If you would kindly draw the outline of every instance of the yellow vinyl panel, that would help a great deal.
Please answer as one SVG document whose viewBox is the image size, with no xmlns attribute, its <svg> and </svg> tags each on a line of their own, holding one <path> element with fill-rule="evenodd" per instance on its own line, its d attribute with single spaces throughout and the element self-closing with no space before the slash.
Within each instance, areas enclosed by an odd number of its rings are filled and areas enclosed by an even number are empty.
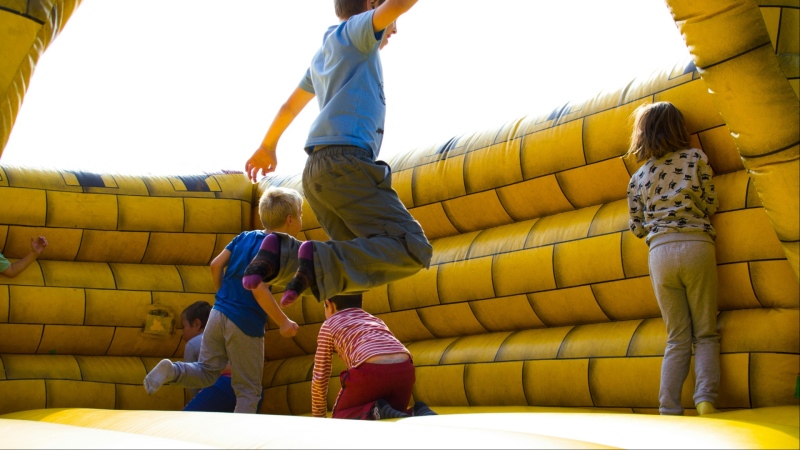
<svg viewBox="0 0 800 450">
<path fill-rule="evenodd" d="M 275 386 L 280 385 L 286 385 L 310 380 L 311 374 L 313 369 L 314 361 L 313 357 L 306 356 L 290 358 L 283 361 L 275 373 L 271 385 Z"/>
<path fill-rule="evenodd" d="M 749 183 L 749 178 L 746 172 L 744 170 L 715 177 L 713 177 L 719 203 L 718 213 L 743 209 L 747 208 L 747 199 Z"/>
<path fill-rule="evenodd" d="M 135 328 L 117 327 L 115 331 L 110 345 L 107 345 L 106 350 L 103 354 L 111 356 L 150 356 L 165 357 L 173 355 L 180 344 L 182 337 L 180 333 L 173 333 L 165 336 L 148 334 L 144 333 L 141 327 Z"/>
<path fill-rule="evenodd" d="M 77 408 L 114 409 L 115 405 L 115 385 L 113 384 L 66 380 L 46 380 L 47 402 L 47 408 Z"/>
<path fill-rule="evenodd" d="M 111 327 L 99 327 L 56 325 L 45 325 L 41 340 L 36 353 L 41 354 L 82 355 L 104 355 L 115 334 L 115 329 Z"/>
<path fill-rule="evenodd" d="M 768 308 L 800 308 L 800 286 L 794 277 L 794 273 L 787 260 L 776 260 L 774 261 L 756 261 L 749 263 L 750 273 L 753 288 L 760 304 Z"/>
<path fill-rule="evenodd" d="M 556 285 L 555 276 L 553 272 L 553 246 L 528 248 L 517 252 L 506 253 L 495 256 L 492 266 L 492 279 L 494 283 L 494 291 L 498 297 L 555 289 Z"/>
<path fill-rule="evenodd" d="M 475 239 L 483 232 L 481 231 L 474 231 L 466 233 L 437 239 L 431 242 L 433 249 L 433 256 L 431 262 L 432 265 L 438 265 L 446 263 L 468 259 L 468 256 Z"/>
<path fill-rule="evenodd" d="M 545 325 L 533 310 L 528 300 L 526 295 L 513 295 L 515 296 L 476 301 L 470 303 L 472 311 L 481 325 L 491 332 L 511 330 L 517 330 L 537 328 L 543 328 Z"/>
<path fill-rule="evenodd" d="M 30 252 L 30 239 L 39 235 L 45 236 L 50 244 L 57 243 L 57 245 L 50 245 L 45 249 L 40 257 L 43 260 L 63 260 L 70 261 L 75 259 L 78 253 L 84 233 L 84 229 L 10 226 L 8 229 L 8 236 L 4 256 L 13 258 L 16 254 L 22 257 Z"/>
<path fill-rule="evenodd" d="M 629 278 L 649 275 L 649 249 L 644 238 L 640 239 L 630 232 L 622 232 L 622 242 L 621 246 L 622 252 L 622 259 L 625 276 Z"/>
<path fill-rule="evenodd" d="M 457 145 L 465 147 L 465 152 L 467 153 L 480 150 L 493 144 L 496 143 L 497 131 L 496 129 L 486 129 L 484 130 L 468 133 L 460 137 Z"/>
<path fill-rule="evenodd" d="M 413 364 L 417 367 L 430 365 L 435 366 L 441 364 L 443 356 L 447 350 L 460 337 L 450 337 L 452 338 L 434 339 L 410 343 L 406 345 L 407 349 L 412 353 L 413 359 Z"/>
<path fill-rule="evenodd" d="M 530 293 L 528 297 L 535 312 L 542 321 L 549 326 L 563 326 L 580 324 L 606 322 L 610 320 L 600 308 L 589 285 L 577 287 Z"/>
<path fill-rule="evenodd" d="M 115 386 L 116 392 L 116 409 L 121 410 L 155 410 L 176 411 L 181 410 L 184 406 L 184 390 L 181 386 L 175 385 L 165 385 L 153 395 L 148 395 L 141 383 L 134 385 L 124 385 L 118 384 Z"/>
<path fill-rule="evenodd" d="M 425 326 L 420 319 L 418 312 L 414 310 L 403 311 L 378 315 L 379 318 L 384 321 L 387 326 L 395 335 L 397 339 L 404 343 L 428 340 L 435 337 Z"/>
<path fill-rule="evenodd" d="M 632 337 L 626 356 L 632 357 L 651 356 L 663 356 L 666 346 L 667 335 L 665 325 L 662 317 L 652 318 L 642 320 Z"/>
<path fill-rule="evenodd" d="M 0 380 L 5 380 L 7 379 L 5 366 L 2 356 L 0 356 Z"/>
<path fill-rule="evenodd" d="M 588 207 L 541 218 L 534 224 L 525 246 L 528 248 L 535 247 L 584 238 L 588 236 L 588 232 L 593 219 L 602 205 Z"/>
<path fill-rule="evenodd" d="M 750 361 L 750 387 L 752 408 L 786 405 L 800 405 L 800 400 L 793 395 L 800 364 L 800 356 L 796 354 L 768 353 L 752 353 Z"/>
<path fill-rule="evenodd" d="M 80 356 L 74 356 L 80 368 L 80 373 L 83 381 L 106 383 L 138 384 L 142 382 L 147 373 L 142 359 L 135 357 Z"/>
<path fill-rule="evenodd" d="M 422 322 L 430 332 L 436 336 L 443 337 L 469 335 L 481 333 L 485 333 L 486 330 L 476 318 L 469 304 L 465 303 L 454 304 L 416 309 Z"/>
<path fill-rule="evenodd" d="M 625 278 L 622 265 L 621 250 L 621 234 L 614 234 L 556 244 L 554 251 L 554 269 L 557 287 L 565 287 Z"/>
<path fill-rule="evenodd" d="M 749 208 L 749 209 L 716 214 L 710 218 L 717 234 L 716 243 L 716 257 L 718 265 L 733 262 L 786 258 L 784 252 L 772 226 L 763 208 Z"/>
<path fill-rule="evenodd" d="M 182 199 L 175 198 L 137 196 L 126 196 L 122 195 L 118 197 L 119 203 L 119 230 L 126 231 L 182 232 L 184 225 L 184 204 Z"/>
<path fill-rule="evenodd" d="M 251 184 L 245 174 L 241 173 L 217 174 L 209 176 L 220 187 L 221 191 L 215 193 L 218 198 L 227 198 L 240 200 L 248 202 L 250 201 L 258 185 Z"/>
<path fill-rule="evenodd" d="M 583 407 L 589 407 L 594 406 L 588 380 L 589 366 L 589 361 L 584 359 L 576 360 L 559 360 L 525 361 L 523 371 L 523 382 L 528 404 L 538 406 Z"/>
<path fill-rule="evenodd" d="M 288 386 L 275 386 L 263 390 L 263 400 L 260 413 L 270 415 L 292 415 L 291 411 L 289 408 L 289 400 L 287 395 L 288 391 Z"/>
<path fill-rule="evenodd" d="M 213 283 L 210 267 L 205 265 L 195 266 L 177 265 L 176 267 L 182 279 L 185 292 L 212 294 L 216 294 L 216 289 Z M 213 304 L 213 300 L 208 301 Z"/>
<path fill-rule="evenodd" d="M 215 255 L 213 253 L 216 243 L 216 235 L 203 233 L 157 233 L 153 232 L 141 263 L 148 264 L 170 264 L 207 265 Z"/>
<path fill-rule="evenodd" d="M 411 209 L 409 211 L 422 227 L 428 240 L 432 240 L 448 236 L 452 236 L 459 233 L 447 216 L 447 215 L 441 202 Z"/>
<path fill-rule="evenodd" d="M 417 205 L 425 205 L 467 195 L 464 168 L 465 156 L 461 155 L 419 166 L 415 168 L 412 183 L 413 197 Z"/>
<path fill-rule="evenodd" d="M 633 335 L 642 320 L 630 320 L 626 321 L 575 326 L 565 338 L 558 354 L 558 359 L 571 359 L 601 357 L 621 357 L 626 356 Z"/>
<path fill-rule="evenodd" d="M 74 287 L 108 289 L 113 289 L 116 287 L 114 277 L 107 263 L 54 261 L 43 260 L 38 262 L 41 266 L 45 281 L 47 286 L 62 287 Z"/>
<path fill-rule="evenodd" d="M 130 290 L 170 291 L 183 292 L 183 284 L 180 275 L 175 266 L 169 265 L 123 264 L 124 263 L 110 263 L 109 265 L 117 284 L 117 289 Z"/>
<path fill-rule="evenodd" d="M 467 153 L 464 165 L 466 193 L 476 193 L 512 184 L 523 180 L 520 164 L 520 151 L 521 139 L 514 140 L 492 145 Z"/>
<path fill-rule="evenodd" d="M 798 333 L 798 323 L 800 323 L 800 310 L 794 309 L 752 309 L 748 310 L 724 311 L 718 317 L 718 329 L 721 337 L 721 353 L 760 352 L 771 352 L 800 353 L 800 337 Z"/>
<path fill-rule="evenodd" d="M 264 337 L 265 357 L 266 360 L 271 361 L 281 360 L 287 358 L 306 355 L 306 352 L 297 345 L 292 338 L 286 338 L 280 335 L 278 330 L 267 330 Z"/>
<path fill-rule="evenodd" d="M 587 164 L 591 164 L 622 156 L 627 152 L 633 127 L 632 114 L 634 110 L 642 104 L 651 103 L 649 98 L 638 100 L 587 116 L 584 120 L 583 141 L 583 148 Z"/>
<path fill-rule="evenodd" d="M 526 180 L 556 173 L 565 170 L 581 166 L 586 163 L 583 151 L 583 130 L 584 120 L 578 119 L 523 136 L 521 148 L 521 161 L 523 178 Z"/>
<path fill-rule="evenodd" d="M 465 365 L 440 365 L 438 366 L 429 366 L 417 367 L 415 371 L 416 381 L 413 388 L 413 397 L 418 401 L 423 401 L 430 405 L 449 406 L 469 406 L 465 388 Z"/>
<path fill-rule="evenodd" d="M 388 285 L 383 285 L 373 288 L 368 291 L 363 293 L 362 298 L 362 305 L 363 309 L 373 315 L 378 314 L 386 313 L 391 311 L 388 296 Z"/>
<path fill-rule="evenodd" d="M 139 232 L 127 232 L 107 231 L 87 230 L 83 233 L 83 237 L 76 259 L 80 261 L 101 262 L 113 262 L 136 263 L 141 261 L 148 243 L 149 233 Z"/>
<path fill-rule="evenodd" d="M 85 293 L 83 289 L 18 286 L 11 286 L 10 291 L 10 306 L 9 323 L 59 324 L 78 325 L 84 324 L 85 298 Z"/>
<path fill-rule="evenodd" d="M 215 257 L 219 255 L 225 248 L 237 235 L 235 234 L 217 234 L 214 249 L 212 252 L 212 257 L 209 261 L 209 265 L 211 260 Z"/>
<path fill-rule="evenodd" d="M 311 414 L 311 381 L 306 382 L 298 383 L 289 385 L 288 388 L 287 394 L 289 401 L 289 410 L 292 415 Z M 331 386 L 329 384 L 329 390 L 331 390 Z M 338 389 L 334 392 L 338 393 Z"/>
<path fill-rule="evenodd" d="M 40 265 L 42 261 L 34 261 L 20 274 L 13 278 L 3 276 L 0 280 L 0 285 L 24 285 L 31 286 L 29 285 L 41 286 L 45 285 L 44 277 L 41 265 Z M 11 263 L 15 262 L 14 258 L 8 258 Z"/>
<path fill-rule="evenodd" d="M 297 334 L 291 339 L 307 354 L 311 354 L 315 353 L 318 334 L 321 323 L 309 325 L 300 328 Z"/>
<path fill-rule="evenodd" d="M 0 323 L 0 354 L 10 353 L 31 354 L 35 353 L 42 336 L 44 325 L 14 324 Z"/>
<path fill-rule="evenodd" d="M 217 193 L 221 191 L 214 178 L 203 175 L 197 176 L 190 176 L 192 182 L 199 181 L 204 184 L 208 190 L 198 191 L 190 191 L 183 179 L 175 176 L 143 176 L 142 179 L 147 187 L 150 196 L 157 197 L 173 197 L 188 198 L 192 197 L 199 198 L 215 198 Z M 202 181 L 197 179 L 201 176 L 205 177 Z"/>
<path fill-rule="evenodd" d="M 267 360 L 264 364 L 261 383 L 263 387 L 268 387 L 272 386 L 272 380 L 276 372 L 279 368 L 281 364 L 283 364 L 284 360 L 275 361 L 271 361 Z"/>
<path fill-rule="evenodd" d="M 490 298 L 494 297 L 494 290 L 492 282 L 492 257 L 484 257 L 445 264 L 438 266 L 438 287 L 441 303 L 449 303 Z"/>
<path fill-rule="evenodd" d="M 531 360 L 548 359 L 555 359 L 566 335 L 567 335 L 572 328 L 571 326 L 563 327 L 525 330 L 512 333 L 503 343 L 497 353 L 495 361 Z"/>
<path fill-rule="evenodd" d="M 650 277 L 644 276 L 603 283 L 593 284 L 591 288 L 599 306 L 611 320 L 628 320 L 646 318 L 659 317 L 661 313 L 653 289 Z"/>
<path fill-rule="evenodd" d="M 759 301 L 754 292 L 750 277 L 749 267 L 747 263 L 744 262 L 740 263 L 717 265 L 718 281 L 718 310 L 732 310 L 754 308 L 761 308 L 763 305 Z"/>
<path fill-rule="evenodd" d="M 767 198 L 780 201 L 777 206 L 773 204 L 771 208 L 767 208 L 767 212 L 779 238 L 783 241 L 797 241 L 800 231 L 800 201 L 798 201 L 798 192 L 800 192 L 800 157 L 800 145 L 795 145 L 786 151 L 794 156 L 783 162 L 777 162 L 765 165 L 760 171 L 750 174 L 758 190 L 758 194 L 762 199 Z M 765 159 L 769 157 L 761 157 Z"/>
<path fill-rule="evenodd" d="M 589 231 L 588 236 L 595 236 L 619 232 L 624 232 L 629 230 L 629 210 L 626 198 L 602 205 L 593 219 Z"/>
<path fill-rule="evenodd" d="M 557 181 L 556 174 L 551 174 L 496 189 L 497 194 L 505 210 L 513 219 L 517 221 L 543 217 L 576 209 L 573 205 L 568 201 Z M 533 195 L 536 201 L 530 201 Z"/>
<path fill-rule="evenodd" d="M 445 352 L 440 362 L 443 365 L 448 365 L 466 363 L 494 362 L 497 355 L 498 350 L 506 339 L 511 335 L 511 332 L 502 332 L 496 333 L 467 336 L 463 336 L 450 345 Z"/>
<path fill-rule="evenodd" d="M 639 75 L 628 84 L 619 100 L 619 104 L 633 102 L 642 99 L 646 97 L 651 98 L 654 93 L 661 91 L 690 82 L 695 78 L 699 78 L 695 67 L 690 65 L 692 62 L 690 56 L 687 56 L 685 60 L 677 61 L 671 66 L 664 66 L 664 69 L 651 72 L 649 76 Z"/>
<path fill-rule="evenodd" d="M 699 132 L 699 138 L 702 143 L 703 151 L 708 156 L 709 162 L 714 171 L 715 175 L 727 174 L 742 171 L 744 170 L 744 165 L 736 147 L 735 142 L 727 126 L 723 124 L 724 125 Z"/>
<path fill-rule="evenodd" d="M 407 209 L 413 207 L 415 204 L 413 196 L 413 176 L 414 172 L 412 168 L 407 170 L 395 171 L 392 172 L 392 187 L 398 195 L 398 197 Z"/>
<path fill-rule="evenodd" d="M 777 49 L 778 35 L 780 27 L 780 21 L 782 8 L 777 7 L 760 7 L 759 10 L 761 14 L 772 44 L 773 48 Z"/>
<path fill-rule="evenodd" d="M 87 289 L 85 292 L 86 302 L 85 325 L 136 327 L 143 327 L 149 307 L 152 303 L 151 293 L 142 291 L 104 290 Z"/>
<path fill-rule="evenodd" d="M 0 396 L 3 400 L 0 404 L 0 414 L 5 414 L 13 412 L 30 410 L 43 409 L 47 407 L 46 398 L 45 380 L 37 379 L 35 380 L 10 380 L 0 381 Z"/>
<path fill-rule="evenodd" d="M 523 385 L 520 381 L 523 373 L 523 361 L 517 362 L 511 362 L 484 364 L 470 364 L 466 365 L 465 382 L 466 395 L 471 406 L 507 406 L 528 405 Z"/>
<path fill-rule="evenodd" d="M 396 281 L 389 284 L 387 288 L 390 308 L 393 312 L 434 305 L 438 305 L 440 302 L 438 298 L 438 273 L 440 270 L 440 266 L 432 266 L 427 270 L 422 270 L 411 276 Z"/>
<path fill-rule="evenodd" d="M 715 405 L 719 408 L 751 408 L 752 385 L 751 376 L 752 371 L 750 367 L 752 358 L 759 354 L 735 353 L 733 354 L 720 354 L 720 380 L 719 393 Z M 687 383 L 690 387 L 687 394 L 685 391 L 684 402 L 688 398 L 691 408 L 694 381 L 694 357 L 690 374 L 687 378 Z"/>
<path fill-rule="evenodd" d="M 507 224 L 513 223 L 513 219 L 508 215 L 494 190 L 467 195 L 443 202 L 443 208 L 449 220 L 459 232 L 475 231 Z"/>
<path fill-rule="evenodd" d="M 75 357 L 63 355 L 20 355 L 8 354 L 2 356 L 6 367 L 6 376 L 8 380 L 21 379 L 35 379 L 39 378 L 48 379 L 75 380 L 81 380 L 82 375 Z"/>
<path fill-rule="evenodd" d="M 83 228 L 89 229 L 112 230 L 117 230 L 118 207 L 116 195 L 78 193 L 49 191 L 47 198 L 47 220 L 46 225 L 50 227 Z"/>
<path fill-rule="evenodd" d="M 324 306 L 322 302 L 317 300 L 313 295 L 301 297 L 303 301 L 302 306 L 302 317 L 300 318 L 303 322 L 297 322 L 306 324 L 317 323 L 321 324 L 325 319 Z M 284 308 L 284 312 L 291 318 L 292 318 L 288 311 L 291 308 Z"/>
<path fill-rule="evenodd" d="M 38 189 L 27 189 L 8 187 L 0 187 L 0 202 L 3 220 L 4 223 L 12 225 L 35 226 L 43 226 L 46 224 L 48 200 L 46 191 Z"/>
<path fill-rule="evenodd" d="M 528 221 L 518 222 L 481 231 L 469 248 L 469 258 L 476 258 L 510 252 L 523 250 L 529 233 L 536 219 Z"/>
<path fill-rule="evenodd" d="M 185 223 L 183 231 L 189 233 L 237 233 L 241 231 L 241 201 L 229 199 L 218 199 L 184 198 L 185 212 Z"/>
<path fill-rule="evenodd" d="M 0 285 L 0 323 L 7 323 L 9 316 L 9 287 Z"/>
<path fill-rule="evenodd" d="M 607 203 L 613 201 L 626 198 L 627 194 L 627 188 L 630 178 L 626 165 L 622 158 L 611 159 L 572 169 L 556 174 L 557 180 L 566 197 L 575 208 L 580 208 Z"/>
<path fill-rule="evenodd" d="M 654 94 L 654 102 L 666 101 L 671 103 L 680 110 L 684 117 L 687 130 L 690 134 L 695 134 L 701 131 L 721 126 L 725 123 L 720 115 L 712 97 L 708 92 L 708 88 L 703 80 L 698 79 L 685 84 Z"/>
<path fill-rule="evenodd" d="M 778 55 L 787 54 L 797 55 L 800 51 L 800 42 L 798 42 L 798 34 L 800 34 L 798 24 L 800 24 L 800 9 L 795 1 L 794 8 L 781 8 L 780 39 L 776 48 Z M 797 76 L 796 72 L 790 75 Z"/>
<path fill-rule="evenodd" d="M 640 358 L 596 358 L 590 360 L 588 374 L 589 386 L 595 406 L 602 407 L 658 407 L 659 389 L 662 357 L 642 357 Z M 684 388 L 684 395 L 686 390 L 686 382 Z"/>
</svg>

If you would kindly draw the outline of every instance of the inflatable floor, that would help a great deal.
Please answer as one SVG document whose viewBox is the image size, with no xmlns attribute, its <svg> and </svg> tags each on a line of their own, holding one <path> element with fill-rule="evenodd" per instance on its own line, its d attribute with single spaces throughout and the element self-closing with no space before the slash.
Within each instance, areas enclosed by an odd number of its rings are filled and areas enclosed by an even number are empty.
<svg viewBox="0 0 800 450">
<path fill-rule="evenodd" d="M 365 293 L 365 309 L 383 319 L 413 354 L 418 373 L 413 398 L 428 403 L 440 415 L 375 422 L 310 419 L 310 381 L 316 337 L 325 313 L 314 298 L 304 297 L 285 310 L 301 326 L 295 338 L 281 338 L 273 321 L 267 328 L 261 415 L 180 412 L 187 398 L 183 388 L 168 385 L 149 397 L 141 385 L 145 375 L 161 358 L 183 358 L 179 313 L 195 300 L 215 301 L 209 262 L 238 232 L 258 228 L 257 199 L 268 186 L 300 187 L 300 176 L 270 177 L 252 185 L 243 174 L 220 173 L 189 176 L 137 176 L 0 165 L 0 251 L 13 262 L 27 253 L 30 237 L 42 234 L 52 243 L 41 257 L 18 277 L 0 280 L 0 448 L 364 447 L 369 448 L 798 448 L 799 404 L 797 389 L 800 370 L 800 83 L 800 1 L 667 0 L 669 7 L 690 51 L 691 61 L 666 61 L 663 71 L 607 90 L 593 98 L 555 107 L 550 114 L 522 117 L 503 126 L 420 147 L 387 161 L 393 169 L 393 186 L 435 247 L 431 269 Z M 716 415 L 697 417 L 692 400 L 693 374 L 684 384 L 685 417 L 658 416 L 658 385 L 667 334 L 650 283 L 646 244 L 628 232 L 627 183 L 638 165 L 624 156 L 631 130 L 630 114 L 640 105 L 658 101 L 670 101 L 684 113 L 694 146 L 705 151 L 714 169 L 720 209 L 711 219 L 717 233 L 721 382 Z M 79 0 L 0 0 L 0 149 L 5 146 L 36 62 L 79 5 Z M 301 239 L 328 239 L 306 204 Z M 328 402 L 331 408 L 340 380 L 333 376 Z M 334 375 L 344 366 L 335 359 Z"/>
</svg>

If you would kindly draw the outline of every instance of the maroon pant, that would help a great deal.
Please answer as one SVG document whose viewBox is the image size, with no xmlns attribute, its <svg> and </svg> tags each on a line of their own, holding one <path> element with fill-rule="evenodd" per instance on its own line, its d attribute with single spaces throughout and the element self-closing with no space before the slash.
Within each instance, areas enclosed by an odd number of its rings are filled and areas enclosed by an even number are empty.
<svg viewBox="0 0 800 450">
<path fill-rule="evenodd" d="M 415 370 L 412 361 L 408 360 L 400 363 L 390 364 L 378 364 L 364 363 L 355 368 L 343 371 L 340 375 L 341 389 L 338 394 L 332 413 L 332 418 L 372 420 L 370 411 L 376 400 L 384 399 L 394 408 L 400 411 L 409 413 L 409 404 L 415 379 Z"/>
</svg>

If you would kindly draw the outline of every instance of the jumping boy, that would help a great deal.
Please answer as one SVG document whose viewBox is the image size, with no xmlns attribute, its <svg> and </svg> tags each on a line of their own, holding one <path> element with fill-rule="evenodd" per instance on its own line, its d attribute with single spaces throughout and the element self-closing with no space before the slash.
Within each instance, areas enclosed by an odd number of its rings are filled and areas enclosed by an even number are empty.
<svg viewBox="0 0 800 450">
<path fill-rule="evenodd" d="M 264 359 L 264 330 L 268 314 L 280 327 L 280 334 L 285 337 L 295 336 L 298 326 L 283 313 L 268 289 L 249 291 L 242 286 L 242 278 L 245 268 L 256 254 L 262 241 L 267 233 L 285 233 L 294 237 L 301 231 L 302 196 L 293 189 L 274 187 L 268 189 L 262 194 L 259 204 L 259 212 L 264 230 L 245 231 L 234 238 L 211 263 L 212 277 L 217 288 L 216 300 L 205 328 L 198 361 L 193 363 L 172 362 L 168 359 L 161 360 L 143 381 L 148 394 L 153 394 L 165 383 L 174 382 L 188 388 L 201 388 L 213 385 L 230 360 L 232 371 L 232 383 L 237 399 L 235 413 L 255 413 L 262 394 L 262 379 Z"/>
<path fill-rule="evenodd" d="M 258 255 L 246 272 L 245 286 L 255 290 L 261 282 L 286 286 L 280 306 L 288 306 L 301 294 L 309 289 L 318 300 L 330 298 L 341 293 L 356 293 L 412 275 L 430 264 L 432 249 L 420 225 L 407 210 L 391 186 L 391 169 L 385 162 L 377 161 L 382 141 L 386 107 L 379 51 L 396 31 L 396 19 L 415 4 L 417 0 L 335 0 L 335 11 L 342 23 L 327 30 L 320 48 L 301 82 L 278 112 L 260 146 L 246 163 L 246 171 L 253 182 L 262 174 L 273 172 L 277 164 L 276 149 L 281 135 L 312 98 L 317 97 L 321 112 L 310 130 L 305 149 L 309 155 L 302 177 L 304 195 L 323 229 L 331 240 L 299 242 L 280 235 L 270 235 L 263 243 Z"/>
<path fill-rule="evenodd" d="M 331 355 L 334 350 L 349 368 L 340 374 L 341 386 L 332 413 L 332 418 L 372 420 L 436 414 L 424 402 L 416 402 L 412 409 L 408 408 L 415 379 L 415 370 L 410 353 L 404 345 L 398 341 L 382 320 L 362 310 L 362 294 L 350 294 L 335 297 L 324 301 L 326 319 L 322 325 L 318 335 L 312 382 L 312 416 L 325 417 L 327 413 L 327 395 L 331 369 Z"/>
</svg>

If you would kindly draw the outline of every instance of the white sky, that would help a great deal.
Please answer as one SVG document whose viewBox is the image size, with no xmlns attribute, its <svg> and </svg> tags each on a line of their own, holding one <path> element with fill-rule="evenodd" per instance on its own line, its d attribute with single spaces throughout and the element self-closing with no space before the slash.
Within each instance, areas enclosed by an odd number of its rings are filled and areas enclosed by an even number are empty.
<svg viewBox="0 0 800 450">
<path fill-rule="evenodd" d="M 260 143 L 275 113 L 300 80 L 328 25 L 336 23 L 332 0 L 84 0 L 62 32 L 40 60 L 7 145 L 0 157 L 1 164 L 114 173 L 174 175 L 244 169 L 244 163 Z M 421 147 L 442 143 L 459 134 L 495 128 L 527 114 L 540 115 L 571 101 L 580 101 L 623 86 L 636 77 L 645 77 L 657 70 L 666 70 L 689 56 L 664 0 L 422 0 L 398 21 L 398 32 L 382 52 L 388 113 L 381 159 Z M 302 149 L 310 125 L 319 110 L 314 100 L 287 130 L 279 144 L 277 175 L 300 173 L 306 156 Z"/>
</svg>

